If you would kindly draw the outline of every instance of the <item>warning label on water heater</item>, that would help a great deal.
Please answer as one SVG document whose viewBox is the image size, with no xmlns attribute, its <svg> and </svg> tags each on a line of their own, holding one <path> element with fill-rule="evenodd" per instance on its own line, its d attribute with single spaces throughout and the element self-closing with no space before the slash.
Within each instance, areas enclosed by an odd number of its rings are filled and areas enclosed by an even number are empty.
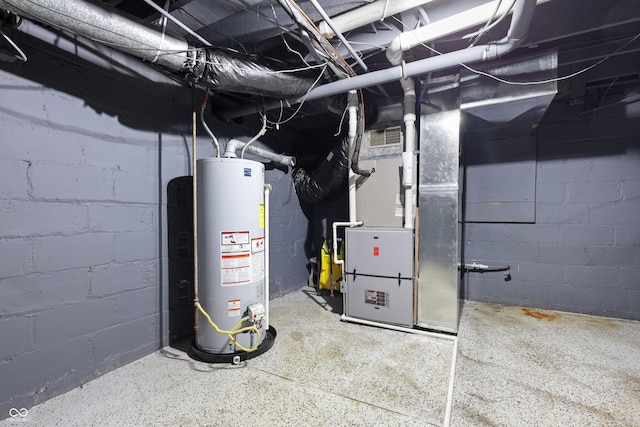
<svg viewBox="0 0 640 427">
<path fill-rule="evenodd" d="M 255 238 L 251 240 L 252 244 L 252 269 L 253 271 L 252 280 L 257 281 L 263 278 L 265 269 L 265 256 L 264 252 L 265 248 L 265 240 L 262 236 L 261 238 Z"/>
<path fill-rule="evenodd" d="M 243 231 L 239 232 L 221 232 L 221 251 L 229 253 L 230 252 L 247 252 L 251 249 L 249 247 L 250 239 L 250 235 L 248 231 Z"/>
<path fill-rule="evenodd" d="M 248 283 L 251 281 L 251 258 L 250 254 L 244 254 L 240 255 L 222 255 L 221 282 L 221 286 L 230 286 Z"/>
<path fill-rule="evenodd" d="M 221 232 L 221 286 L 233 286 L 245 284 L 250 282 L 252 277 L 252 271 L 251 246 L 250 235 L 248 231 L 241 232 Z"/>
<path fill-rule="evenodd" d="M 228 317 L 240 317 L 242 313 L 241 312 L 241 302 L 238 298 L 234 300 L 228 300 Z"/>
</svg>

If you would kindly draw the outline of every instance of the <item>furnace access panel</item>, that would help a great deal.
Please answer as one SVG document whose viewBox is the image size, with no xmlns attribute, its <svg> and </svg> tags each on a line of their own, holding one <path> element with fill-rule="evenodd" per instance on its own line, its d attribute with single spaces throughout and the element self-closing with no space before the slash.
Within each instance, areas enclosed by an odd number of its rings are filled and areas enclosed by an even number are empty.
<svg viewBox="0 0 640 427">
<path fill-rule="evenodd" d="M 360 227 L 346 229 L 345 266 L 345 275 L 346 315 L 373 321 L 413 327 L 413 292 L 414 288 L 413 275 L 414 267 L 413 230 L 398 228 L 381 228 Z"/>
</svg>

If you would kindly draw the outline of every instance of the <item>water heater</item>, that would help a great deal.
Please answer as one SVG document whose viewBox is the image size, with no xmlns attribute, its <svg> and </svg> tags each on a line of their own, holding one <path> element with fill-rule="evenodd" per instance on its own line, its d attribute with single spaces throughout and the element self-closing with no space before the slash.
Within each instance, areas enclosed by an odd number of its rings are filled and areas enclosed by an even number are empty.
<svg viewBox="0 0 640 427">
<path fill-rule="evenodd" d="M 264 164 L 245 159 L 216 157 L 197 160 L 197 197 L 198 283 L 199 303 L 220 330 L 231 330 L 242 319 L 252 315 L 252 308 L 267 306 L 265 291 L 265 219 Z M 194 349 L 198 355 L 206 354 L 230 356 L 245 353 L 227 335 L 216 331 L 203 314 L 199 312 L 198 325 L 195 336 Z M 249 331 L 233 335 L 237 343 L 246 348 L 259 346 L 267 335 L 266 321 L 252 323 L 260 332 Z"/>
</svg>

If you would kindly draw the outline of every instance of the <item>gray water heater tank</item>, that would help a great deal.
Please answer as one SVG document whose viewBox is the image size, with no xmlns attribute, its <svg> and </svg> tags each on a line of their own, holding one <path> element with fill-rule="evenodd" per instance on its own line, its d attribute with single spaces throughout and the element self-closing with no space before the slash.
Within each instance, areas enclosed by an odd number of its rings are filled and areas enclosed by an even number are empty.
<svg viewBox="0 0 640 427">
<path fill-rule="evenodd" d="M 264 165 L 258 162 L 235 158 L 205 158 L 197 161 L 198 271 L 199 302 L 220 329 L 229 330 L 247 313 L 247 307 L 257 303 L 265 305 L 265 244 Z M 227 335 L 216 332 L 202 314 L 198 313 L 199 317 L 195 340 L 196 347 L 202 351 L 217 354 L 228 354 L 240 351 Z M 256 332 L 246 332 L 235 335 L 237 342 L 247 348 L 254 346 L 258 338 Z M 264 321 L 260 328 L 260 343 L 264 339 L 266 331 Z"/>
</svg>

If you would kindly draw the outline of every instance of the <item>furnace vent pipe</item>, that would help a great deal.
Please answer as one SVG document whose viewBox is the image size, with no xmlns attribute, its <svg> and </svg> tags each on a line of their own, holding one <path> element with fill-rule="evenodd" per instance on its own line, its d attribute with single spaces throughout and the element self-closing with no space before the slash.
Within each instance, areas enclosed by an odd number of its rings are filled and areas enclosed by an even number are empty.
<svg viewBox="0 0 640 427">
<path fill-rule="evenodd" d="M 346 32 L 383 19 L 388 17 L 422 5 L 434 0 L 377 0 L 373 2 L 337 16 L 331 19 L 334 28 L 325 21 L 321 21 L 318 25 L 319 30 L 325 37 L 330 38 L 336 35 L 334 29 L 340 32 Z"/>
<path fill-rule="evenodd" d="M 388 60 L 396 66 L 402 61 L 402 52 L 408 50 L 421 44 L 430 42 L 466 29 L 485 24 L 488 16 L 490 16 L 496 5 L 496 0 L 464 11 L 435 22 L 425 25 L 413 30 L 403 32 L 392 41 L 387 48 L 386 55 Z M 495 15 L 500 16 L 508 14 L 512 2 L 501 2 Z M 537 3 L 543 3 L 550 0 L 538 0 Z M 516 2 L 514 9 L 519 8 Z"/>
<path fill-rule="evenodd" d="M 348 113 L 349 121 L 348 126 L 348 158 L 352 159 L 354 154 L 357 135 L 358 115 L 358 106 L 357 93 L 355 90 L 349 92 L 347 100 L 348 100 Z M 353 223 L 357 221 L 356 188 L 357 177 L 351 166 L 348 169 L 348 195 L 349 217 L 349 221 Z"/>
<path fill-rule="evenodd" d="M 295 157 L 281 154 L 274 153 L 268 150 L 257 147 L 235 139 L 230 139 L 226 145 L 223 157 L 231 157 L 233 158 L 237 157 L 236 151 L 243 148 L 245 151 L 257 156 L 287 167 L 294 167 L 296 163 Z"/>
<path fill-rule="evenodd" d="M 404 228 L 413 228 L 413 190 L 414 186 L 413 177 L 414 152 L 416 148 L 416 144 L 417 134 L 415 125 L 416 117 L 415 111 L 416 99 L 415 84 L 412 78 L 400 79 L 404 97 L 403 106 L 404 112 L 403 119 L 405 126 L 404 138 L 405 146 L 402 154 L 403 174 L 402 178 L 404 190 Z"/>
<path fill-rule="evenodd" d="M 399 80 L 403 78 L 413 77 L 458 66 L 462 63 L 471 64 L 476 62 L 493 60 L 510 52 L 519 46 L 528 32 L 529 27 L 536 4 L 536 0 L 519 0 L 515 6 L 510 28 L 507 36 L 500 41 L 439 55 L 373 72 L 328 83 L 311 90 L 303 97 L 286 99 L 287 105 L 299 104 L 303 100 L 310 101 L 345 93 L 351 90 L 364 88 Z M 257 112 L 256 106 L 247 106 L 223 111 L 219 115 L 222 119 L 227 120 L 248 115 Z M 262 111 L 280 108 L 282 101 L 275 101 L 260 107 Z"/>
<path fill-rule="evenodd" d="M 0 9 L 6 9 L 18 15 L 42 22 L 100 42 L 111 47 L 176 71 L 182 71 L 189 62 L 188 54 L 189 46 L 184 39 L 164 33 L 142 22 L 132 20 L 120 13 L 117 9 L 110 7 L 103 3 L 99 4 L 83 0 L 0 0 Z"/>
</svg>

